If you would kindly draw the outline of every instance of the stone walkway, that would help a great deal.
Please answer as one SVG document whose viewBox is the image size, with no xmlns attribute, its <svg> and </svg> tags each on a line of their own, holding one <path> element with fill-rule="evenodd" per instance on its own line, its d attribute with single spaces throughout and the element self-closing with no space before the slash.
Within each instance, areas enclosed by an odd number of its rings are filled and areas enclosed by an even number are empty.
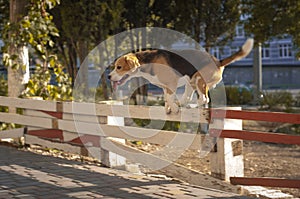
<svg viewBox="0 0 300 199">
<path fill-rule="evenodd" d="M 172 180 L 168 180 L 151 177 L 143 175 L 137 175 L 121 171 L 73 161 L 52 157 L 40 155 L 10 147 L 0 145 L 0 199 L 19 198 L 25 199 L 34 198 L 39 198 L 43 199 L 50 198 L 60 199 L 77 198 L 117 198 L 136 199 L 140 198 L 144 199 L 159 198 L 179 199 L 180 198 L 187 199 L 191 198 L 196 199 L 225 198 L 249 198 L 247 197 L 238 195 L 182 183 Z"/>
</svg>

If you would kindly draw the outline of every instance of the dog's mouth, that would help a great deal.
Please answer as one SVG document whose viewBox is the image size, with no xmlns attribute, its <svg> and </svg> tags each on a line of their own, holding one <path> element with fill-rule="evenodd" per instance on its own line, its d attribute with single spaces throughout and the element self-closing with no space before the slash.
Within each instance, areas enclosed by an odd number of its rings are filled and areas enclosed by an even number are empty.
<svg viewBox="0 0 300 199">
<path fill-rule="evenodd" d="M 121 78 L 121 79 L 117 81 L 113 81 L 112 84 L 113 82 L 113 89 L 116 90 L 117 86 L 119 86 L 125 83 L 127 78 L 131 75 L 127 74 L 125 75 Z"/>
</svg>

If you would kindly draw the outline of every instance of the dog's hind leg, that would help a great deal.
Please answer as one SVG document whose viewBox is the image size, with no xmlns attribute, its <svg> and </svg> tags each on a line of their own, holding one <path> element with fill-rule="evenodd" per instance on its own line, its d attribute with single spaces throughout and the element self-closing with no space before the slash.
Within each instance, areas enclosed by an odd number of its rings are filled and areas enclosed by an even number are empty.
<svg viewBox="0 0 300 199">
<path fill-rule="evenodd" d="M 184 92 L 179 101 L 180 106 L 183 106 L 181 107 L 188 105 L 186 104 L 192 100 L 193 93 L 194 91 L 195 90 L 191 84 L 192 82 L 189 76 L 185 75 L 185 76 L 179 78 L 177 85 L 177 87 L 179 87 L 184 86 L 185 88 L 184 87 Z"/>
<path fill-rule="evenodd" d="M 176 93 L 172 91 L 168 88 L 164 88 L 163 91 L 164 89 L 165 105 L 165 110 L 167 114 L 170 114 L 171 112 L 176 113 L 180 112 L 179 111 L 179 107 L 177 103 L 175 103 L 175 101 Z"/>
<path fill-rule="evenodd" d="M 198 107 L 200 107 L 205 104 L 208 104 L 209 102 L 208 91 L 209 89 L 207 85 L 201 76 L 197 76 L 196 79 L 196 88 L 198 95 Z"/>
<path fill-rule="evenodd" d="M 186 85 L 185 83 L 185 90 L 179 102 L 180 104 L 180 106 L 186 106 L 188 102 L 190 102 L 192 100 L 194 92 L 194 89 L 192 87 L 188 82 Z"/>
</svg>

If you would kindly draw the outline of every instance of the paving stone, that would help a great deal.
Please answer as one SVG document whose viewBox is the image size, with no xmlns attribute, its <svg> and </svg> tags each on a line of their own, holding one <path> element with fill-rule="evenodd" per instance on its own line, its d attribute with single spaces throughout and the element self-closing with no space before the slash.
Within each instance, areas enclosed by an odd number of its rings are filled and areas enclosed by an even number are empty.
<svg viewBox="0 0 300 199">
<path fill-rule="evenodd" d="M 49 198 L 53 199 L 83 198 L 102 198 L 106 199 L 113 198 L 132 198 L 136 199 L 140 198 L 144 199 L 157 198 L 178 199 L 182 198 L 186 199 L 217 198 L 242 198 L 241 196 L 231 193 L 226 193 L 221 191 L 194 186 L 184 183 L 175 182 L 171 179 L 157 178 L 149 176 L 133 174 L 126 172 L 78 162 L 34 154 L 30 152 L 22 151 L 12 148 L 0 146 L 0 199 L 5 198 L 22 198 L 26 199 L 37 198 L 45 199 Z"/>
</svg>

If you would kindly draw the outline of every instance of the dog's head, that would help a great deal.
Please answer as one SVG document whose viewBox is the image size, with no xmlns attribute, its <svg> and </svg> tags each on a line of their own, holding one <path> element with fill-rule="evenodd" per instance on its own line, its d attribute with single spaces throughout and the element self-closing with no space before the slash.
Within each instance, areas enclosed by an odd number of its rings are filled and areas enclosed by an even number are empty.
<svg viewBox="0 0 300 199">
<path fill-rule="evenodd" d="M 117 59 L 114 64 L 114 70 L 109 74 L 108 78 L 111 80 L 113 88 L 116 89 L 117 86 L 125 84 L 128 80 L 132 78 L 133 76 L 137 71 L 137 69 L 140 65 L 139 61 L 135 55 L 136 54 L 130 53 L 129 53 Z"/>
</svg>

